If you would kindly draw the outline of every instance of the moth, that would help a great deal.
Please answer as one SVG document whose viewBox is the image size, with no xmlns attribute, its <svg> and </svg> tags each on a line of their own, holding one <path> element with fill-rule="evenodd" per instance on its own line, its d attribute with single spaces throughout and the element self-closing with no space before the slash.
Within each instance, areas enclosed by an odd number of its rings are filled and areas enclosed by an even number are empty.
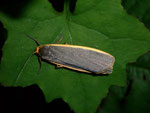
<svg viewBox="0 0 150 113">
<path fill-rule="evenodd" d="M 115 61 L 115 58 L 111 55 L 108 53 L 104 52 L 104 51 L 89 47 L 75 45 L 63 44 L 48 44 L 40 45 L 38 41 L 37 41 L 32 37 L 28 35 L 27 35 L 30 39 L 34 40 L 37 45 L 35 52 L 32 53 L 27 60 L 24 65 L 19 74 L 17 78 L 18 79 L 24 68 L 27 63 L 33 54 L 35 54 L 38 56 L 40 63 L 40 70 L 41 68 L 41 61 L 45 61 L 56 65 L 57 67 L 66 68 L 74 70 L 81 72 L 99 74 L 108 74 L 112 73 L 113 69 L 113 65 Z"/>
</svg>

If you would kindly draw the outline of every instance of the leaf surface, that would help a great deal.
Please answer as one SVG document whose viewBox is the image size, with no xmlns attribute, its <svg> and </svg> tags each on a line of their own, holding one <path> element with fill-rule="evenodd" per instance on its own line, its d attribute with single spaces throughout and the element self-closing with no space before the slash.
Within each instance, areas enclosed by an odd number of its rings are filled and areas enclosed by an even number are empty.
<svg viewBox="0 0 150 113">
<path fill-rule="evenodd" d="M 122 0 L 122 4 L 129 14 L 131 14 L 139 18 L 139 20 L 143 22 L 146 26 L 147 27 L 150 29 L 150 1 L 148 0 Z"/>
<path fill-rule="evenodd" d="M 110 93 L 105 100 L 103 104 L 102 106 L 101 104 L 101 109 L 98 110 L 98 113 L 123 113 L 121 112 L 130 113 L 136 112 L 139 113 L 149 113 L 149 109 L 150 99 L 149 95 L 150 91 L 149 86 L 150 88 L 150 64 L 146 62 L 150 62 L 150 52 L 149 52 L 143 55 L 139 58 L 137 60 L 135 63 L 128 64 L 127 68 L 128 76 L 128 84 L 124 87 L 118 87 L 114 86 L 110 88 Z"/>
</svg>

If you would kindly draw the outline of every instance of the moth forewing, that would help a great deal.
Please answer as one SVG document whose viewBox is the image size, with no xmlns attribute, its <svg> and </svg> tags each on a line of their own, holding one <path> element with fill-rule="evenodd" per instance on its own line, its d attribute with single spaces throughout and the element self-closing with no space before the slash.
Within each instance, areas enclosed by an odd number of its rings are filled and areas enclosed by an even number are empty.
<svg viewBox="0 0 150 113">
<path fill-rule="evenodd" d="M 39 53 L 42 58 L 43 59 L 51 63 L 55 64 L 60 67 L 63 67 L 71 69 L 78 71 L 90 73 L 101 74 L 110 74 L 112 71 L 112 67 L 114 63 L 115 60 L 113 56 L 103 51 L 96 49 L 82 46 L 72 45 L 54 44 L 46 44 L 39 49 Z"/>
</svg>

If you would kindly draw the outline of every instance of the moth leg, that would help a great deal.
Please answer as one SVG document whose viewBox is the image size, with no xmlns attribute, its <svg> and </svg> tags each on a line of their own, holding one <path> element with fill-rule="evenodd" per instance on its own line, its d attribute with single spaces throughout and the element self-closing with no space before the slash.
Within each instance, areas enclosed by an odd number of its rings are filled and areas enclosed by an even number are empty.
<svg viewBox="0 0 150 113">
<path fill-rule="evenodd" d="M 56 67 L 58 68 L 62 68 L 63 66 L 59 64 L 57 64 Z"/>
<path fill-rule="evenodd" d="M 39 74 L 41 72 L 42 62 L 40 57 L 38 57 L 38 59 L 40 66 L 37 74 Z"/>
<path fill-rule="evenodd" d="M 63 38 L 63 35 L 61 33 L 61 38 L 55 43 L 57 44 L 61 42 Z"/>
</svg>

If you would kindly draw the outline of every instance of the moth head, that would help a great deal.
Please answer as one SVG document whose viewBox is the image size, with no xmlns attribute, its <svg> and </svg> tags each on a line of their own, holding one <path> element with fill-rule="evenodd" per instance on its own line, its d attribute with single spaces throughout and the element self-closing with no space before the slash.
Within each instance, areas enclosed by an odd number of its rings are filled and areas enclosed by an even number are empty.
<svg viewBox="0 0 150 113">
<path fill-rule="evenodd" d="M 38 48 L 37 46 L 36 52 L 37 50 L 36 54 L 37 52 L 41 58 L 45 58 L 50 56 L 51 54 L 50 47 L 48 46 L 39 46 Z"/>
</svg>

